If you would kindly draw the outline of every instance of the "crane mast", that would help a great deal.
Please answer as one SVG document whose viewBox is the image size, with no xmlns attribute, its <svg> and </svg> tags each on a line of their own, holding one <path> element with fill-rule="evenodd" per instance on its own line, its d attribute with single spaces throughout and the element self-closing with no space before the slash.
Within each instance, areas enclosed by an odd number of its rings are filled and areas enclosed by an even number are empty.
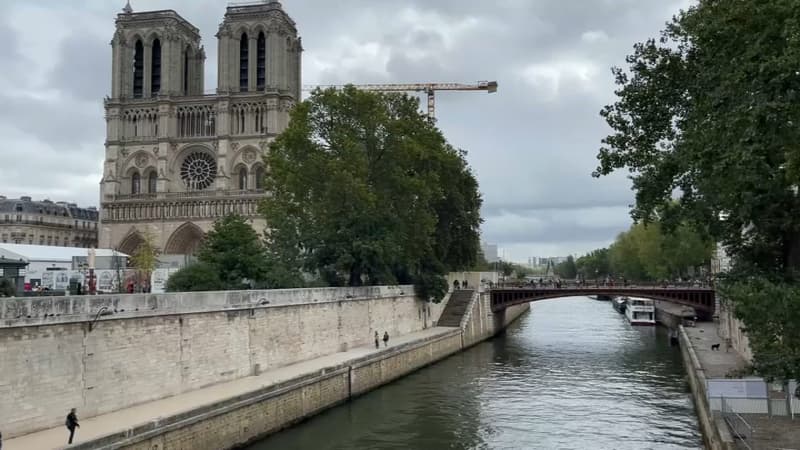
<svg viewBox="0 0 800 450">
<path fill-rule="evenodd" d="M 431 82 L 429 83 L 398 83 L 376 84 L 354 84 L 353 86 L 359 89 L 371 91 L 388 92 L 425 92 L 427 95 L 427 101 L 428 117 L 432 120 L 435 116 L 435 91 L 485 91 L 488 93 L 493 93 L 497 91 L 498 85 L 497 81 L 479 81 L 475 83 L 458 83 L 454 82 L 440 83 Z M 307 85 L 303 87 L 303 91 L 311 91 L 317 88 L 325 89 L 330 88 L 340 89 L 344 87 L 343 85 Z"/>
</svg>

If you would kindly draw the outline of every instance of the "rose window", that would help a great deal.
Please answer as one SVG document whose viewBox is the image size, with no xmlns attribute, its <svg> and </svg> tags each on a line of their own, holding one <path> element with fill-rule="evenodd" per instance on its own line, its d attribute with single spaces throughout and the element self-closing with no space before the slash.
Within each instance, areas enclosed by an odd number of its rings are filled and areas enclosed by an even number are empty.
<svg viewBox="0 0 800 450">
<path fill-rule="evenodd" d="M 181 178 L 190 190 L 202 190 L 207 188 L 212 184 L 216 174 L 216 163 L 213 157 L 205 153 L 197 152 L 187 156 L 181 167 Z"/>
</svg>

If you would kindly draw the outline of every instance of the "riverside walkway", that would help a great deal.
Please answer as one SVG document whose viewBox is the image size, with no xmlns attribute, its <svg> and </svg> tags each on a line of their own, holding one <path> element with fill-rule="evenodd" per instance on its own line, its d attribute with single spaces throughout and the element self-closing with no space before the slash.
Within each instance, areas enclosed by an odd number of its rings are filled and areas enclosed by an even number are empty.
<svg viewBox="0 0 800 450">
<path fill-rule="evenodd" d="M 698 322 L 695 327 L 684 327 L 684 329 L 707 378 L 725 378 L 745 368 L 747 364 L 737 351 L 732 348 L 726 351 L 725 339 L 719 336 L 716 323 L 711 322 Z M 800 421 L 792 420 L 788 417 L 771 417 L 765 414 L 742 414 L 754 429 L 754 433 L 748 440 L 749 449 L 753 450 L 769 449 L 800 450 Z M 713 344 L 720 344 L 720 350 L 711 350 Z M 738 443 L 738 449 L 748 449 L 743 443 Z M 715 412 L 716 417 L 720 412 Z"/>
<path fill-rule="evenodd" d="M 365 357 L 391 351 L 402 345 L 433 338 L 453 332 L 455 328 L 447 327 L 436 327 L 425 330 L 391 338 L 387 348 L 381 341 L 381 347 L 377 350 L 373 344 L 353 348 L 345 351 L 268 371 L 256 376 L 252 376 L 210 386 L 98 416 L 84 418 L 80 416 L 81 410 L 77 411 L 80 423 L 72 447 L 78 446 L 82 443 L 129 430 L 138 426 L 195 410 L 228 399 L 276 385 L 310 374 L 317 373 L 324 369 L 340 366 Z M 68 430 L 62 425 L 57 427 L 9 439 L 3 441 L 3 450 L 42 450 L 67 448 Z"/>
</svg>

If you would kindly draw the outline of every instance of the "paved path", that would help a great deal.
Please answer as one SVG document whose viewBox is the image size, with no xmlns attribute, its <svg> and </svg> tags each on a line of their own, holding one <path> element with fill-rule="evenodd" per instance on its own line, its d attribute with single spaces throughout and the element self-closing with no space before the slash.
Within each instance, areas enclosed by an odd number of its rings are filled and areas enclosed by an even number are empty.
<svg viewBox="0 0 800 450">
<path fill-rule="evenodd" d="M 261 374 L 215 385 L 94 417 L 81 419 L 78 411 L 81 427 L 76 432 L 75 443 L 97 438 L 157 419 L 192 410 L 201 406 L 260 389 L 329 367 L 343 364 L 349 361 L 387 350 L 381 342 L 381 348 L 377 349 L 372 345 L 354 348 L 350 350 L 272 370 Z M 66 444 L 69 433 L 64 426 L 57 427 L 3 441 L 3 450 L 42 450 L 63 448 Z M 451 332 L 455 328 L 437 327 L 401 336 L 394 337 L 390 340 L 388 348 L 413 341 Z"/>
<path fill-rule="evenodd" d="M 745 360 L 732 348 L 727 350 L 725 338 L 720 337 L 717 331 L 717 325 L 712 322 L 698 322 L 695 327 L 685 327 L 685 330 L 691 342 L 700 363 L 704 369 L 707 378 L 725 378 L 729 372 L 743 369 L 747 365 Z M 712 350 L 711 346 L 715 344 L 720 344 L 719 350 Z"/>
<path fill-rule="evenodd" d="M 728 374 L 742 369 L 747 365 L 744 359 L 732 348 L 726 351 L 726 341 L 718 335 L 716 324 L 711 322 L 700 322 L 694 327 L 684 327 L 700 363 L 705 370 L 706 378 L 725 378 Z M 749 414 L 743 415 L 755 432 L 748 443 L 752 450 L 773 450 L 777 449 L 800 450 L 800 420 L 792 420 L 787 417 L 771 417 L 765 414 Z M 720 343 L 720 350 L 711 350 L 711 345 Z M 747 449 L 742 444 L 737 442 L 740 449 Z"/>
</svg>

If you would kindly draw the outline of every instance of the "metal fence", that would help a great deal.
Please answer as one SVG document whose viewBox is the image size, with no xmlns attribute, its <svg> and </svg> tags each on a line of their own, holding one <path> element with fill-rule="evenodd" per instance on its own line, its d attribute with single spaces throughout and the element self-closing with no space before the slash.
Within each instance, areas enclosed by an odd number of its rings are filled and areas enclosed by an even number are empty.
<svg viewBox="0 0 800 450">
<path fill-rule="evenodd" d="M 751 425 L 733 408 L 729 404 L 725 397 L 719 397 L 720 409 L 723 417 L 735 439 L 739 440 L 742 446 L 749 450 L 751 450 L 749 443 L 752 439 L 754 431 Z"/>
</svg>

